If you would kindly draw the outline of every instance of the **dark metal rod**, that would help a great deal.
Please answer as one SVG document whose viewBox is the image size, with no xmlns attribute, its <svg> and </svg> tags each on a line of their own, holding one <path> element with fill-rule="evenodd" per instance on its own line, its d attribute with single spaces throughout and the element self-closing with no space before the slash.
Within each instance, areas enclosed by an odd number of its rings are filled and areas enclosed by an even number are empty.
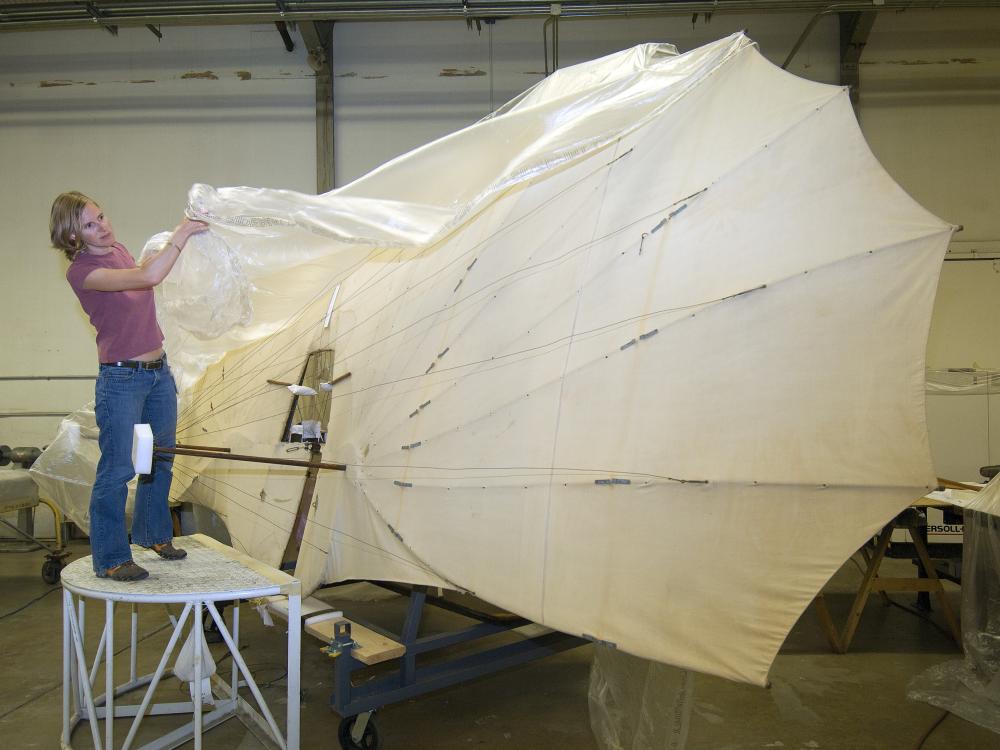
<svg viewBox="0 0 1000 750">
<path fill-rule="evenodd" d="M 295 46 L 287 28 L 287 24 L 283 21 L 276 21 L 275 26 L 282 39 L 286 51 L 291 52 L 293 51 Z"/>
<path fill-rule="evenodd" d="M 51 380 L 96 380 L 97 375 L 61 375 L 57 376 L 49 375 L 43 375 L 39 376 L 0 376 L 0 381 L 8 382 L 11 381 L 28 381 Z"/>
<path fill-rule="evenodd" d="M 40 412 L 16 412 L 0 413 L 0 418 L 42 417 L 63 417 L 68 416 L 70 412 L 66 411 L 58 412 Z"/>
<path fill-rule="evenodd" d="M 177 448 L 192 449 L 230 453 L 232 449 L 224 447 L 206 446 L 177 443 L 175 447 Z"/>
<path fill-rule="evenodd" d="M 154 446 L 154 452 L 223 459 L 228 460 L 280 465 L 297 466 L 307 468 L 322 468 L 335 471 L 346 471 L 347 465 L 324 462 L 314 463 L 307 461 L 292 459 L 285 459 L 225 453 L 214 450 L 203 450 L 179 447 L 175 448 L 158 447 Z"/>
</svg>

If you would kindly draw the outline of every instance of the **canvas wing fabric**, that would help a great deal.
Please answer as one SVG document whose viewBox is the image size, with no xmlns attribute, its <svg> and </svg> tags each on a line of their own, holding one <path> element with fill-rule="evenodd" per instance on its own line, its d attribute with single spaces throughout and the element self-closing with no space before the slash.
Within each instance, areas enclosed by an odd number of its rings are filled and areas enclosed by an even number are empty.
<svg viewBox="0 0 1000 750">
<path fill-rule="evenodd" d="M 193 188 L 192 212 L 208 220 L 246 278 L 253 320 L 205 342 L 175 321 L 164 322 L 169 342 L 184 350 L 181 435 L 277 454 L 289 393 L 265 382 L 298 372 L 310 351 L 333 349 L 335 373 L 351 373 L 333 389 L 324 459 L 349 465 L 345 473 L 320 472 L 295 571 L 309 589 L 332 580 L 365 578 L 424 583 L 466 591 L 545 625 L 614 645 L 635 655 L 760 685 L 796 617 L 842 562 L 895 514 L 934 485 L 924 418 L 924 351 L 938 272 L 953 227 L 922 210 L 881 168 L 862 139 L 845 90 L 795 78 L 767 62 L 744 35 L 735 35 L 680 56 L 669 46 L 650 45 L 561 71 L 482 122 L 397 159 L 325 197 L 249 188 Z M 303 479 L 287 471 L 246 470 L 207 460 L 179 460 L 189 498 L 217 509 L 242 547 L 274 565 L 288 540 Z"/>
</svg>

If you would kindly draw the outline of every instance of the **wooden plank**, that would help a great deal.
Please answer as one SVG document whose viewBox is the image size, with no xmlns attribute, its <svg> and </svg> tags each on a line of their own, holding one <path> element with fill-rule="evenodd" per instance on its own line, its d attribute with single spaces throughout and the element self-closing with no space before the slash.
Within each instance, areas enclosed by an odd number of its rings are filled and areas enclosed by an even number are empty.
<svg viewBox="0 0 1000 750">
<path fill-rule="evenodd" d="M 914 545 L 927 576 L 927 580 L 934 581 L 937 585 L 935 592 L 941 609 L 953 638 L 961 650 L 962 646 L 962 638 L 959 623 L 939 579 L 923 538 L 916 526 L 912 526 L 910 530 Z"/>
<path fill-rule="evenodd" d="M 814 599 L 815 611 L 832 650 L 836 653 L 844 653 L 845 649 L 841 645 L 840 637 L 826 603 L 824 595 L 821 591 Z"/>
<path fill-rule="evenodd" d="M 305 624 L 305 632 L 328 644 L 333 639 L 335 625 L 339 622 L 351 622 L 351 637 L 358 644 L 352 651 L 352 656 L 359 661 L 367 665 L 372 665 L 395 658 L 401 657 L 405 652 L 404 645 L 342 617 Z"/>
<path fill-rule="evenodd" d="M 844 653 L 849 648 L 857 629 L 864 608 L 872 589 L 872 585 L 877 576 L 877 572 L 887 550 L 895 524 L 895 520 L 884 527 L 880 535 L 878 543 L 870 560 L 861 584 L 854 600 L 842 633 L 840 637 L 840 645 Z"/>
<path fill-rule="evenodd" d="M 203 534 L 197 533 L 186 537 L 179 537 L 175 539 L 182 545 L 184 539 L 188 538 L 231 559 L 236 561 L 265 578 L 282 587 L 282 592 L 287 595 L 299 595 L 301 590 L 299 581 L 286 573 L 269 566 L 214 539 Z"/>
<path fill-rule="evenodd" d="M 938 482 L 940 486 L 949 489 L 955 489 L 979 492 L 982 488 L 981 486 L 973 484 L 960 482 L 938 477 Z"/>
<path fill-rule="evenodd" d="M 322 454 L 319 445 L 312 443 L 310 447 L 309 467 L 305 477 L 291 531 L 284 551 L 281 558 L 282 562 L 288 565 L 296 564 L 309 514 L 319 470 L 319 466 L 322 462 Z"/>
</svg>

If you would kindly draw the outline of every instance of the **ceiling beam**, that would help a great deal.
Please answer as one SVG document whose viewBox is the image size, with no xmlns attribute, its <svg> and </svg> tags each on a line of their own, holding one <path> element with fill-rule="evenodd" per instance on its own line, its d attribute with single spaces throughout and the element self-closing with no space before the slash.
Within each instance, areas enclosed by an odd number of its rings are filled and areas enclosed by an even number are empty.
<svg viewBox="0 0 1000 750">
<path fill-rule="evenodd" d="M 232 24 L 314 21 L 369 21 L 531 17 L 549 17 L 553 3 L 530 0 L 397 0 L 393 2 L 346 0 L 189 0 L 138 2 L 134 0 L 93 0 L 89 3 L 36 1 L 0 4 L 0 30 L 17 31 L 91 26 L 96 22 L 103 26 L 190 25 Z M 798 12 L 830 13 L 907 10 L 918 8 L 949 8 L 1000 7 L 1000 0 L 867 0 L 831 4 L 826 0 L 654 0 L 624 2 L 581 0 L 567 0 L 558 4 L 562 18 L 587 17 L 690 15 L 694 13 L 765 13 Z"/>
<path fill-rule="evenodd" d="M 320 194 L 333 190 L 335 183 L 334 117 L 333 80 L 333 22 L 306 22 L 297 24 L 308 53 L 308 63 L 315 73 L 316 181 L 316 192 Z"/>
<path fill-rule="evenodd" d="M 840 84 L 848 87 L 851 101 L 856 117 L 859 113 L 860 91 L 860 59 L 876 19 L 877 13 L 869 11 L 848 13 L 839 15 L 840 31 Z"/>
</svg>

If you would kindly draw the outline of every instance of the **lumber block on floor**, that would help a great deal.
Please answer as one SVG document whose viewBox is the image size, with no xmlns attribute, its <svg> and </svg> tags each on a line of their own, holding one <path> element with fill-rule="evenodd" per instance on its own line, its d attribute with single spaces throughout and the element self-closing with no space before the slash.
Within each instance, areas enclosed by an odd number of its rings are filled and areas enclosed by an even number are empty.
<svg viewBox="0 0 1000 750">
<path fill-rule="evenodd" d="M 338 617 L 317 621 L 305 621 L 305 632 L 328 644 L 333 639 L 335 625 L 339 622 L 351 622 L 351 636 L 357 645 L 352 650 L 352 656 L 363 664 L 371 665 L 402 656 L 405 652 L 405 646 L 400 643 L 370 629 L 342 617 Z"/>
</svg>

